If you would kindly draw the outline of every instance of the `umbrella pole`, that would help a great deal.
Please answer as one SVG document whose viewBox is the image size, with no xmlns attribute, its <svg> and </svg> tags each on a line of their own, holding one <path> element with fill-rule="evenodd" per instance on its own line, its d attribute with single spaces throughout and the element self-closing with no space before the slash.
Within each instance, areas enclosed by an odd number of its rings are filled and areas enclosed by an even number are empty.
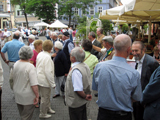
<svg viewBox="0 0 160 120">
<path fill-rule="evenodd" d="M 151 35 L 151 20 L 149 20 L 149 30 L 148 39 L 148 43 L 150 43 Z"/>
</svg>

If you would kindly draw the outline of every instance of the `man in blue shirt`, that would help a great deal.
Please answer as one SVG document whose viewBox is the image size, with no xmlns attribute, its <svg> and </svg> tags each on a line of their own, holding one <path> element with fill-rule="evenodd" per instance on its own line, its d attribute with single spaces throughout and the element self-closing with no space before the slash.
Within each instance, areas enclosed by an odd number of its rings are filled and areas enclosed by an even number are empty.
<svg viewBox="0 0 160 120">
<path fill-rule="evenodd" d="M 19 60 L 19 55 L 18 54 L 19 50 L 23 45 L 24 47 L 24 43 L 23 43 L 19 41 L 18 42 L 19 36 L 20 38 L 19 32 L 15 32 L 13 36 L 13 40 L 6 43 L 5 44 L 1 51 L 3 53 L 1 55 L 5 63 L 8 64 L 10 69 L 11 69 L 16 61 Z M 8 61 L 5 57 L 5 54 L 7 51 L 8 57 Z"/>
<path fill-rule="evenodd" d="M 98 91 L 98 98 L 97 103 L 99 107 L 98 119 L 96 120 L 132 120 L 132 116 L 131 113 L 133 110 L 132 105 L 132 101 L 137 101 L 141 100 L 142 96 L 142 92 L 141 88 L 140 77 L 139 73 L 128 64 L 127 65 L 126 59 L 130 53 L 131 49 L 131 41 L 130 37 L 124 34 L 121 34 L 116 37 L 114 41 L 115 55 L 111 60 L 99 63 L 95 68 L 94 70 L 93 77 L 92 89 Z"/>
</svg>

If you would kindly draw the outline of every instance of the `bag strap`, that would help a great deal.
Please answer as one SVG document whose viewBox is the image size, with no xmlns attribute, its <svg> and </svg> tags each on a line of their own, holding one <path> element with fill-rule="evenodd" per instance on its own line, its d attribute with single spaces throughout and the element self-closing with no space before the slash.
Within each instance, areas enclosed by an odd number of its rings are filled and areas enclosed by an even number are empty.
<svg viewBox="0 0 160 120">
<path fill-rule="evenodd" d="M 91 54 L 91 52 L 89 56 L 85 58 L 83 62 L 87 60 Z"/>
</svg>

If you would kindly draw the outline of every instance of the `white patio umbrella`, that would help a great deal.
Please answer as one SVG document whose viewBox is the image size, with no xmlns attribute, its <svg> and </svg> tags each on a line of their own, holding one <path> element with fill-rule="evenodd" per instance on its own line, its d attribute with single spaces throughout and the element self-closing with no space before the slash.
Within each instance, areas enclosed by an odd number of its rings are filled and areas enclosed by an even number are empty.
<svg viewBox="0 0 160 120">
<path fill-rule="evenodd" d="M 48 26 L 48 27 L 57 28 L 67 28 L 69 27 L 58 20 L 55 21 L 55 22 Z"/>
<path fill-rule="evenodd" d="M 9 17 L 10 17 L 10 14 L 2 14 L 1 12 L 0 17 L 0 18 Z"/>
<path fill-rule="evenodd" d="M 34 24 L 35 27 L 46 26 L 48 27 L 50 25 L 44 22 L 41 22 L 39 23 Z"/>
</svg>

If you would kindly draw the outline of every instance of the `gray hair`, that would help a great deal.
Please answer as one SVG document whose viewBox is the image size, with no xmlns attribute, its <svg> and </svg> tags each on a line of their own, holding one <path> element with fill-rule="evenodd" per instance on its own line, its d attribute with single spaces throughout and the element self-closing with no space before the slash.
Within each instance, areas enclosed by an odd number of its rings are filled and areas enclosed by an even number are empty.
<svg viewBox="0 0 160 120">
<path fill-rule="evenodd" d="M 29 46 L 25 46 L 21 47 L 21 49 L 19 51 L 19 58 L 23 60 L 27 60 L 31 58 L 32 58 L 33 54 L 33 52 Z"/>
<path fill-rule="evenodd" d="M 78 62 L 83 62 L 85 57 L 85 53 L 83 49 L 79 47 L 74 47 L 76 48 L 72 49 L 71 54 L 71 56 L 75 57 L 77 63 Z"/>
<path fill-rule="evenodd" d="M 116 36 L 114 42 L 114 47 L 116 51 L 126 51 L 128 48 L 129 47 L 131 46 L 131 38 L 127 35 L 123 34 L 119 34 L 121 35 Z"/>
<path fill-rule="evenodd" d="M 92 31 L 89 33 L 91 37 L 92 36 L 94 38 L 96 38 L 96 36 L 94 32 Z"/>
<path fill-rule="evenodd" d="M 51 35 L 57 37 L 58 37 L 58 36 L 56 32 L 52 32 Z"/>
</svg>

